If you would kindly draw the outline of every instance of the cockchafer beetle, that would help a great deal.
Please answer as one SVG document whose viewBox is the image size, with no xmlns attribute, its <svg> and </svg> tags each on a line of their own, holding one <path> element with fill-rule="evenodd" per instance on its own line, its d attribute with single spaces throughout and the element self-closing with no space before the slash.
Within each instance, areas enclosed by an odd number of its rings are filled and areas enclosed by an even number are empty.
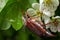
<svg viewBox="0 0 60 40">
<path fill-rule="evenodd" d="M 22 18 L 24 20 L 24 23 L 26 27 L 31 30 L 33 33 L 37 34 L 38 36 L 40 36 L 40 37 L 55 37 L 56 35 L 52 33 L 51 33 L 51 31 L 50 31 L 45 28 L 45 25 L 48 25 L 43 23 L 42 21 L 36 21 L 37 18 L 32 18 L 28 15 L 28 13 L 27 13 L 24 15 L 24 13 L 23 13 L 23 17 Z M 49 23 L 48 23 L 49 24 Z"/>
</svg>

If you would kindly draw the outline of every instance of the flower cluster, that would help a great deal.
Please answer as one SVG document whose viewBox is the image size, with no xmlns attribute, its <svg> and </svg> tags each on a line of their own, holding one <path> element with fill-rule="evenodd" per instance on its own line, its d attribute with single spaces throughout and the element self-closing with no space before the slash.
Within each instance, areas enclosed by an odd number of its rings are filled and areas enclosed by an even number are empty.
<svg viewBox="0 0 60 40">
<path fill-rule="evenodd" d="M 39 0 L 39 3 L 34 3 L 32 4 L 32 8 L 27 9 L 27 11 L 28 15 L 32 18 L 37 18 L 38 21 L 42 21 L 43 20 L 47 30 L 49 27 L 52 32 L 58 32 L 56 31 L 60 32 L 60 16 L 55 16 L 55 10 L 56 12 L 58 5 L 59 7 L 59 0 Z"/>
</svg>

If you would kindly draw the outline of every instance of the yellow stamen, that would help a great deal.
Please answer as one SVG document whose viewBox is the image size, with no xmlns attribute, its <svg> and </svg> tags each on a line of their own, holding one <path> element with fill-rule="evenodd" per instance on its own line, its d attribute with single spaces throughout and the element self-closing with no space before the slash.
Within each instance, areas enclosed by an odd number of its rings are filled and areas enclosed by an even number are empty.
<svg viewBox="0 0 60 40">
<path fill-rule="evenodd" d="M 43 14 L 38 11 L 37 13 L 38 14 L 36 15 L 41 17 L 42 15 Z"/>
<path fill-rule="evenodd" d="M 51 3 L 51 0 L 44 0 L 44 3 L 49 4 Z"/>
</svg>

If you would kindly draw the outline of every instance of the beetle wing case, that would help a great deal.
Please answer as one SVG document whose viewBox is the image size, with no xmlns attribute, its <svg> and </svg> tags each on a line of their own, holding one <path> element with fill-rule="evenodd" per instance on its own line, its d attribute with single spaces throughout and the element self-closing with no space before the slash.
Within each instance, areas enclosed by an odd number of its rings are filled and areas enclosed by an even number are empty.
<svg viewBox="0 0 60 40">
<path fill-rule="evenodd" d="M 43 25 L 39 24 L 43 22 L 39 22 L 39 23 L 35 21 L 34 21 L 30 18 L 23 17 L 23 19 L 25 22 L 25 24 L 27 27 L 28 28 L 34 33 L 41 37 L 55 37 L 55 35 L 48 31 L 44 28 L 46 26 L 41 26 Z"/>
</svg>

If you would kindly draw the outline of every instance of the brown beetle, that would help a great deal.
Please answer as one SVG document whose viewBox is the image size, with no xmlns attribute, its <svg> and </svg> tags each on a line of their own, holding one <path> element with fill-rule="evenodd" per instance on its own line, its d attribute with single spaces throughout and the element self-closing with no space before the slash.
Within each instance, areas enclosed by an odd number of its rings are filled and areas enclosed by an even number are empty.
<svg viewBox="0 0 60 40">
<path fill-rule="evenodd" d="M 23 15 L 23 19 L 25 24 L 27 27 L 28 28 L 33 32 L 39 36 L 41 37 L 45 36 L 43 37 L 55 37 L 55 35 L 50 32 L 46 30 L 45 26 L 42 21 L 36 22 L 36 19 L 34 18 L 30 18 L 30 17 L 26 12 L 26 15 Z"/>
</svg>

